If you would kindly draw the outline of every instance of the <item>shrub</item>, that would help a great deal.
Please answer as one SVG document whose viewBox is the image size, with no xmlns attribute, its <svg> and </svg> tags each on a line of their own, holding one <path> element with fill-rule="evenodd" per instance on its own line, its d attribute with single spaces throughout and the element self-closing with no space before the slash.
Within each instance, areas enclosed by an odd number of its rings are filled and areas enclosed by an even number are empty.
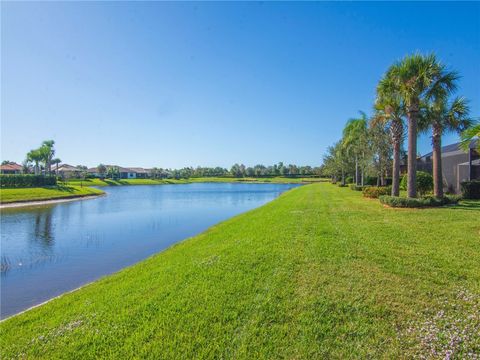
<svg viewBox="0 0 480 360">
<path fill-rule="evenodd" d="M 349 176 L 347 177 L 346 178 L 346 183 L 348 184 L 352 184 L 353 182 L 353 177 Z"/>
<path fill-rule="evenodd" d="M 350 184 L 349 186 L 351 190 L 359 191 L 363 191 L 363 189 L 369 187 L 369 185 L 367 185 L 363 186 L 354 184 Z"/>
<path fill-rule="evenodd" d="M 432 175 L 426 172 L 422 171 L 417 171 L 416 176 L 416 180 L 417 192 L 421 195 L 428 193 L 426 192 L 431 192 L 433 189 L 433 179 Z M 407 189 L 408 175 L 409 174 L 405 174 L 402 179 L 400 185 L 401 189 L 405 190 Z"/>
<path fill-rule="evenodd" d="M 391 192 L 391 188 L 390 186 L 384 187 L 370 186 L 372 187 L 365 187 L 362 191 L 364 197 L 371 198 L 377 198 L 382 195 L 389 195 Z"/>
<path fill-rule="evenodd" d="M 480 199 L 480 180 L 475 180 L 471 181 L 461 182 L 461 189 L 463 197 L 467 199 Z"/>
<path fill-rule="evenodd" d="M 346 187 L 347 185 L 346 184 L 342 184 L 342 182 L 338 182 L 338 187 Z"/>
<path fill-rule="evenodd" d="M 442 198 L 429 197 L 419 198 L 413 198 L 399 197 L 384 195 L 379 197 L 380 203 L 393 207 L 412 208 L 431 207 L 435 207 L 452 204 L 457 204 L 461 197 L 455 196 L 446 196 Z"/>
<path fill-rule="evenodd" d="M 0 175 L 0 186 L 3 188 L 20 188 L 31 187 L 52 186 L 57 184 L 57 177 L 53 176 L 35 175 L 25 174 L 20 174 L 16 175 Z"/>
</svg>

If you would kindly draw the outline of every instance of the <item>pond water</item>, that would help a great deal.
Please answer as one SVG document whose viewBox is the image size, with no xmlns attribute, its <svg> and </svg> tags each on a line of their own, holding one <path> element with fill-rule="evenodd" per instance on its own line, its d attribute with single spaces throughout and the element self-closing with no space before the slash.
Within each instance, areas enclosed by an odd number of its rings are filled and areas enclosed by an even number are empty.
<svg viewBox="0 0 480 360">
<path fill-rule="evenodd" d="M 4 318 L 130 265 L 162 250 L 174 243 L 203 231 L 214 224 L 240 213 L 264 204 L 290 188 L 298 186 L 291 184 L 243 184 L 221 183 L 200 183 L 194 184 L 143 186 L 123 186 L 106 188 L 107 195 L 95 199 L 31 207 L 5 209 L 1 211 L 1 297 L 0 315 Z"/>
</svg>

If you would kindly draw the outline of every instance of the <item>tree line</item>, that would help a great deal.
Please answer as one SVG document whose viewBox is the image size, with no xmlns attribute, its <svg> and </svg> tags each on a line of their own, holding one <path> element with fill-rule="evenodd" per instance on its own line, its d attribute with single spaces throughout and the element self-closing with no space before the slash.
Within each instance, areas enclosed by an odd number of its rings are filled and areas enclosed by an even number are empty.
<svg viewBox="0 0 480 360">
<path fill-rule="evenodd" d="M 392 178 L 392 196 L 399 196 L 400 184 L 400 164 L 402 153 L 406 155 L 407 165 L 407 196 L 413 198 L 417 196 L 416 179 L 417 171 L 417 138 L 419 133 L 431 131 L 433 162 L 434 195 L 439 198 L 443 197 L 443 185 L 441 147 L 442 135 L 448 132 L 463 133 L 462 139 L 466 143 L 479 134 L 480 125 L 471 118 L 467 99 L 461 96 L 455 96 L 460 76 L 457 72 L 449 69 L 432 54 L 428 55 L 414 54 L 406 57 L 390 66 L 379 82 L 376 89 L 376 97 L 370 118 L 361 111 L 360 116 L 349 120 L 343 131 L 342 138 L 328 149 L 324 157 L 325 171 L 332 177 L 340 179 L 344 184 L 346 176 L 353 175 L 356 185 L 364 185 L 365 174 L 372 173 L 378 176 L 378 185 L 385 185 L 385 177 L 390 174 Z M 408 141 L 406 154 L 403 149 L 404 140 Z"/>
<path fill-rule="evenodd" d="M 186 167 L 179 169 L 168 169 L 155 167 L 149 170 L 149 177 L 156 179 L 172 179 L 208 177 L 235 177 L 239 178 L 246 177 L 260 177 L 289 176 L 293 177 L 298 176 L 321 176 L 322 167 L 303 166 L 293 165 L 295 164 L 284 165 L 282 161 L 277 164 L 267 166 L 260 164 L 250 167 L 240 164 L 235 164 L 229 169 L 221 167 Z M 112 178 L 118 178 L 120 175 L 120 170 L 118 166 L 107 166 L 100 163 L 97 167 L 97 171 L 100 177 Z"/>
</svg>

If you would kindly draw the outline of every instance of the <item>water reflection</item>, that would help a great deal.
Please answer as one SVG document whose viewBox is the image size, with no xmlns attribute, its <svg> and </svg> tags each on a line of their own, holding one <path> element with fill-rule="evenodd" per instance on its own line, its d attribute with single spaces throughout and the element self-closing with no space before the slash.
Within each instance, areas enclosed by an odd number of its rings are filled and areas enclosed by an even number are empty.
<svg viewBox="0 0 480 360">
<path fill-rule="evenodd" d="M 106 274 L 113 272 L 147 257 L 182 239 L 195 235 L 212 225 L 239 213 L 264 204 L 295 185 L 277 184 L 190 184 L 182 185 L 114 187 L 107 188 L 108 196 L 90 200 L 27 208 L 7 209 L 2 210 L 1 223 L 1 316 L 4 317 L 72 289 Z"/>
</svg>

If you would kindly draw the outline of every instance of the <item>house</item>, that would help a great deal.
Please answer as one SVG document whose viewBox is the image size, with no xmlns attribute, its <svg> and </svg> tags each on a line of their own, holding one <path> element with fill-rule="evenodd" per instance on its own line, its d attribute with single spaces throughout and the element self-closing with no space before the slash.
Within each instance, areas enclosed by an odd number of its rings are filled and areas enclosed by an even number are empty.
<svg viewBox="0 0 480 360">
<path fill-rule="evenodd" d="M 127 169 L 131 171 L 129 172 L 135 174 L 135 178 L 140 178 L 145 179 L 143 178 L 148 178 L 150 173 L 148 169 L 140 168 L 141 167 L 137 167 L 133 168 L 129 168 Z"/>
<path fill-rule="evenodd" d="M 461 191 L 461 183 L 469 180 L 480 179 L 480 155 L 476 150 L 477 142 L 480 140 L 473 140 L 470 144 L 470 149 L 466 152 L 460 148 L 460 142 L 442 147 L 442 165 L 443 181 L 445 189 L 451 192 L 458 193 Z M 420 171 L 433 172 L 433 154 L 430 152 L 417 159 L 417 170 Z"/>
<path fill-rule="evenodd" d="M 63 178 L 70 178 L 79 177 L 81 174 L 82 170 L 74 166 L 67 164 L 62 164 L 56 169 L 57 175 L 62 177 Z"/>
<path fill-rule="evenodd" d="M 22 172 L 22 166 L 16 163 L 9 163 L 0 166 L 0 173 L 3 174 L 21 174 Z"/>
</svg>

